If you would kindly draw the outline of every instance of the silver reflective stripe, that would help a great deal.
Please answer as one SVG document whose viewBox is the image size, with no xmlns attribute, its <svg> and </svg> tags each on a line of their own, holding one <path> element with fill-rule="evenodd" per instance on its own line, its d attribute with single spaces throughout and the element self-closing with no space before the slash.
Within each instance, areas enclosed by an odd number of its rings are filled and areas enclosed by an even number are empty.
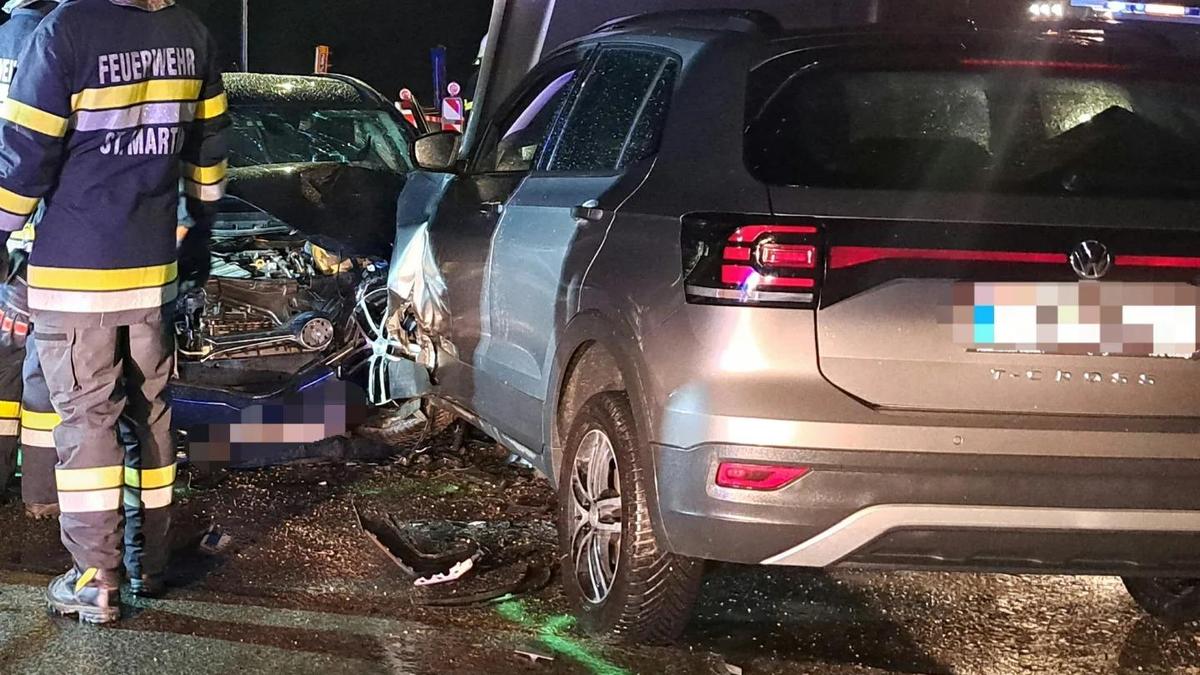
<svg viewBox="0 0 1200 675">
<path fill-rule="evenodd" d="M 226 179 L 216 184 L 206 185 L 196 183 L 190 180 L 185 180 L 185 191 L 188 196 L 206 202 L 217 202 L 225 195 Z"/>
<path fill-rule="evenodd" d="M 29 287 L 28 292 L 28 304 L 31 309 L 69 313 L 99 313 L 156 308 L 173 301 L 177 295 L 177 284 L 173 281 L 166 286 L 131 290 L 100 292 L 53 290 Z"/>
<path fill-rule="evenodd" d="M 761 564 L 823 567 L 833 565 L 881 536 L 898 529 L 983 529 L 1200 533 L 1200 511 L 1093 509 L 898 504 L 874 506 L 858 511 L 820 534 L 796 546 L 764 560 Z"/>
<path fill-rule="evenodd" d="M 109 489 L 71 492 L 67 491 L 59 491 L 58 497 L 61 510 L 65 513 L 88 513 L 110 511 L 114 511 L 120 508 L 122 489 L 118 487 Z"/>
<path fill-rule="evenodd" d="M 25 446 L 45 448 L 56 448 L 52 431 L 40 430 L 22 426 L 20 433 L 21 443 Z"/>
<path fill-rule="evenodd" d="M 173 495 L 173 486 L 168 486 L 160 488 L 137 490 L 132 491 L 140 494 L 141 505 L 148 509 L 164 508 L 168 506 L 172 503 Z"/>
<path fill-rule="evenodd" d="M 18 215 L 6 211 L 0 210 L 0 230 L 12 232 L 20 231 L 29 219 L 28 215 Z"/>
<path fill-rule="evenodd" d="M 20 427 L 19 420 L 13 419 L 0 419 L 0 437 L 16 437 L 20 431 Z"/>
<path fill-rule="evenodd" d="M 167 125 L 191 122 L 195 117 L 196 102 L 152 102 L 121 109 L 92 111 L 88 110 L 77 111 L 72 117 L 72 127 L 80 131 L 119 130 L 151 125 Z"/>
</svg>

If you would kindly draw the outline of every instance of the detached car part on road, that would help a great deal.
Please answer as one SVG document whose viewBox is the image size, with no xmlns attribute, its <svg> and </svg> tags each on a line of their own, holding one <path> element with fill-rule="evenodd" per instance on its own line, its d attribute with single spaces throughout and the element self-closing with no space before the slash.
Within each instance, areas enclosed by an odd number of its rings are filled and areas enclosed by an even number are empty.
<svg viewBox="0 0 1200 675">
<path fill-rule="evenodd" d="M 276 403 L 338 375 L 364 380 L 371 342 L 378 338 L 386 301 L 385 279 L 395 230 L 395 203 L 410 168 L 411 140 L 402 119 L 387 100 L 357 80 L 338 76 L 295 76 L 233 73 L 225 75 L 232 121 L 229 187 L 214 228 L 212 278 L 206 287 L 179 298 L 177 317 L 180 379 L 173 388 L 178 427 L 237 421 L 246 407 Z"/>
<path fill-rule="evenodd" d="M 558 482 L 563 579 L 585 627 L 638 639 L 669 639 L 682 630 L 701 578 L 702 560 L 814 567 L 862 565 L 1125 575 L 1138 603 L 1159 617 L 1197 618 L 1200 569 L 1200 386 L 1196 358 L 1197 189 L 1200 185 L 1200 106 L 1193 65 L 1131 27 L 1111 25 L 1018 32 L 853 30 L 788 34 L 762 14 L 699 11 L 620 20 L 547 56 L 485 127 L 471 156 L 458 160 L 453 136 L 419 138 L 415 154 L 427 171 L 414 173 L 400 198 L 398 239 L 390 276 L 388 385 L 397 392 L 426 394 L 468 418 Z"/>
</svg>

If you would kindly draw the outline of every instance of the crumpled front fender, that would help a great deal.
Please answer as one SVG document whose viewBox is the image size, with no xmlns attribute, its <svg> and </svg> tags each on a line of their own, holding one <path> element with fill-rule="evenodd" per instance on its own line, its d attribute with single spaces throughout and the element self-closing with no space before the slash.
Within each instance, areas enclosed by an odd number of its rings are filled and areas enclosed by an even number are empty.
<svg viewBox="0 0 1200 675">
<path fill-rule="evenodd" d="M 430 227 L 441 199 L 454 175 L 417 172 L 411 175 L 400 197 L 397 213 L 397 233 L 388 278 L 389 300 L 387 326 L 395 327 L 401 326 L 409 313 L 415 319 L 418 339 L 423 352 L 417 361 L 432 368 L 437 360 L 432 352 L 435 344 L 444 349 L 454 349 L 442 337 L 449 334 L 451 313 L 448 303 L 447 286 L 437 261 L 435 243 Z"/>
</svg>

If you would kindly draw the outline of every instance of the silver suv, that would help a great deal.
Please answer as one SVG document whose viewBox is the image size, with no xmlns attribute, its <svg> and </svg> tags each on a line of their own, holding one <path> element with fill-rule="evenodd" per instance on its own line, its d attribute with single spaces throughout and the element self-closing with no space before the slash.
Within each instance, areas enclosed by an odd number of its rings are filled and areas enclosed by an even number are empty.
<svg viewBox="0 0 1200 675">
<path fill-rule="evenodd" d="M 415 144 L 420 165 L 401 197 L 398 241 L 391 271 L 387 339 L 376 346 L 377 388 L 388 398 L 426 396 L 472 421 L 546 474 L 559 487 L 563 578 L 584 627 L 640 640 L 670 640 L 684 627 L 707 560 L 814 567 L 862 565 L 1121 575 L 1146 610 L 1174 620 L 1200 616 L 1200 501 L 1200 381 L 1195 283 L 1200 266 L 1200 95 L 1195 66 L 1127 26 L 1033 33 L 849 31 L 796 35 L 757 15 L 702 12 L 621 20 L 546 57 L 462 157 L 453 136 L 429 135 Z"/>
</svg>

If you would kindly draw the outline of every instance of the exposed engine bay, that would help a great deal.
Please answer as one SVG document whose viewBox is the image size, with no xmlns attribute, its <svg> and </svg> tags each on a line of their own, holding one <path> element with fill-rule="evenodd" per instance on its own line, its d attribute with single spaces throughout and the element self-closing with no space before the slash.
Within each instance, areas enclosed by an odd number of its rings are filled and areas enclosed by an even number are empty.
<svg viewBox="0 0 1200 675">
<path fill-rule="evenodd" d="M 264 393 L 311 365 L 340 365 L 345 358 L 366 346 L 356 311 L 363 289 L 385 285 L 386 261 L 366 256 L 340 256 L 315 244 L 285 224 L 260 211 L 222 214 L 214 228 L 211 278 L 204 288 L 184 292 L 176 306 L 176 326 L 181 376 L 193 384 Z"/>
</svg>

